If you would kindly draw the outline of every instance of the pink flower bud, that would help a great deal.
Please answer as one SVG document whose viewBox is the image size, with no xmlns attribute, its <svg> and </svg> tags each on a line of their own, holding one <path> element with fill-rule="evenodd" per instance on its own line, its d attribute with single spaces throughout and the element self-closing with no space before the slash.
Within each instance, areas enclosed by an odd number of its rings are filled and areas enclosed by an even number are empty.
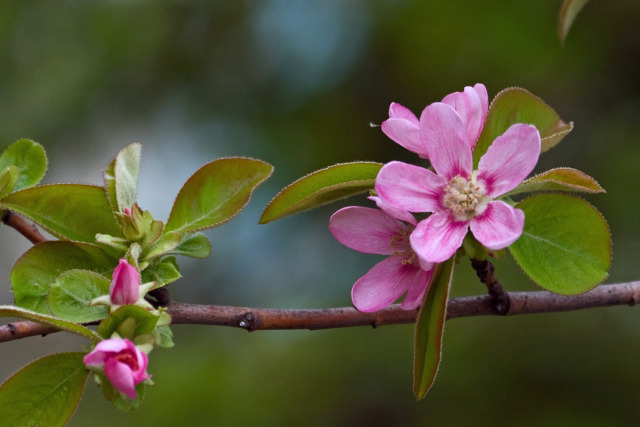
<svg viewBox="0 0 640 427">
<path fill-rule="evenodd" d="M 131 216 L 132 213 L 131 208 L 123 208 L 123 214 L 127 216 Z"/>
<path fill-rule="evenodd" d="M 137 349 L 133 343 L 127 339 L 107 339 L 98 343 L 94 349 L 84 357 L 83 362 L 89 368 L 104 368 L 104 372 L 107 378 L 113 387 L 134 400 L 137 396 L 135 386 L 139 383 L 151 377 L 146 371 L 148 360 L 147 355 L 143 352 Z"/>
<path fill-rule="evenodd" d="M 115 269 L 113 273 L 109 293 L 112 303 L 118 305 L 126 305 L 135 304 L 139 298 L 140 276 L 136 268 L 132 266 L 124 259 L 120 259 L 119 264 Z"/>
</svg>

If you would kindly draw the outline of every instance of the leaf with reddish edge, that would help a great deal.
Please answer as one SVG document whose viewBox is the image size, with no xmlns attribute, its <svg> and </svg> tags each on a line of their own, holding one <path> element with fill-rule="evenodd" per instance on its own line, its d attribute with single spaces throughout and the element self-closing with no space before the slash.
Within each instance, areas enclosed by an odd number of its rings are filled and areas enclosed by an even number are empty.
<svg viewBox="0 0 640 427">
<path fill-rule="evenodd" d="M 553 147 L 573 129 L 573 123 L 566 123 L 562 121 L 556 112 L 539 98 L 524 89 L 518 88 L 508 88 L 498 93 L 491 103 L 482 132 L 476 144 L 473 155 L 474 163 L 474 168 L 476 168 L 481 157 L 496 138 L 501 135 L 513 124 L 522 123 L 534 125 L 538 129 L 541 139 L 541 153 Z"/>
<path fill-rule="evenodd" d="M 47 303 L 48 293 L 51 285 L 59 275 L 68 270 L 77 269 L 93 271 L 104 276 L 110 280 L 112 272 L 118 263 L 118 259 L 108 256 L 100 247 L 85 243 L 61 241 L 47 241 L 36 245 L 31 248 L 20 257 L 13 266 L 10 276 L 11 283 L 16 305 L 34 311 L 47 314 L 51 313 Z"/>
<path fill-rule="evenodd" d="M 571 192 L 602 193 L 600 192 L 607 192 L 591 177 L 578 170 L 570 168 L 556 168 L 530 178 L 524 181 L 514 189 L 502 196 L 507 197 L 523 193 L 542 192 L 552 192 L 556 191 Z"/>
<path fill-rule="evenodd" d="M 604 281 L 607 276 L 611 264 L 612 248 L 611 236 L 605 219 L 595 208 L 581 198 L 565 194 L 551 193 L 531 196 L 518 203 L 516 207 L 525 212 L 524 230 L 520 238 L 508 248 L 524 272 L 538 285 L 548 291 L 563 295 L 577 295 L 588 291 Z"/>
<path fill-rule="evenodd" d="M 54 235 L 62 239 L 81 242 L 94 243 L 96 234 L 106 234 L 122 238 L 122 233 L 113 216 L 104 188 L 97 186 L 73 184 L 53 184 L 28 188 L 8 195 L 0 200 L 0 206 L 17 212 L 35 221 Z"/>
<path fill-rule="evenodd" d="M 384 164 L 372 162 L 355 162 L 334 165 L 312 173 L 294 182 L 281 191 L 266 207 L 258 223 L 264 224 L 286 216 L 324 205 L 347 197 L 373 190 L 377 175 Z"/>
<path fill-rule="evenodd" d="M 74 413 L 83 394 L 87 376 L 89 372 L 83 362 L 84 353 L 76 352 L 49 355 L 34 362 L 21 369 L 5 382 L 0 388 L 0 412 L 2 416 L 2 424 L 8 426 L 46 426 L 51 427 L 64 426 Z"/>
<path fill-rule="evenodd" d="M 413 387 L 416 398 L 421 399 L 426 396 L 435 379 L 441 358 L 442 339 L 446 317 L 446 312 L 450 287 L 452 280 L 455 255 L 443 263 L 437 264 L 430 284 L 423 303 L 419 310 L 415 332 L 414 361 L 414 380 Z"/>
<path fill-rule="evenodd" d="M 563 44 L 566 39 L 567 35 L 577 15 L 589 0 L 564 0 L 563 4 L 559 13 L 558 22 L 558 37 Z"/>
<path fill-rule="evenodd" d="M 256 188 L 270 176 L 273 170 L 272 166 L 262 161 L 248 158 L 222 158 L 208 163 L 195 172 L 187 181 L 179 192 L 164 230 L 165 234 L 171 230 L 181 235 L 187 233 L 217 226 L 228 221 L 238 213 L 248 203 L 251 193 Z"/>
<path fill-rule="evenodd" d="M 19 170 L 19 175 L 14 189 L 15 191 L 34 186 L 41 180 L 45 173 L 47 166 L 47 158 L 43 147 L 39 144 L 33 141 L 26 139 L 20 139 L 9 146 L 0 156 L 0 170 L 4 170 L 7 166 L 16 166 Z"/>
<path fill-rule="evenodd" d="M 91 330 L 81 325 L 54 317 L 35 312 L 18 307 L 12 306 L 4 306 L 0 306 L 0 317 L 8 317 L 19 318 L 32 321 L 57 328 L 64 331 L 72 332 L 97 342 L 101 340 L 101 337 Z"/>
</svg>

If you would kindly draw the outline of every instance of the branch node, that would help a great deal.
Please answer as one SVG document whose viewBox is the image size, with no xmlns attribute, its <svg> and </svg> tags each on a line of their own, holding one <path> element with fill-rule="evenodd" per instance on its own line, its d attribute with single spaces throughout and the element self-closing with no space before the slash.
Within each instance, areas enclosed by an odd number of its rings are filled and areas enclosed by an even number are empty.
<svg viewBox="0 0 640 427">
<path fill-rule="evenodd" d="M 250 331 L 254 330 L 255 322 L 255 316 L 253 312 L 247 312 L 243 316 L 238 323 L 238 326 L 249 331 Z"/>
<path fill-rule="evenodd" d="M 156 288 L 149 292 L 149 296 L 153 297 L 157 304 L 151 304 L 156 306 L 156 308 L 160 306 L 163 307 L 168 307 L 171 302 L 169 291 L 166 286 L 162 286 L 164 287 Z"/>
<path fill-rule="evenodd" d="M 9 323 L 8 325 L 7 323 L 7 328 L 8 328 L 11 335 L 14 336 L 15 336 L 17 332 L 17 328 L 13 323 Z"/>
</svg>

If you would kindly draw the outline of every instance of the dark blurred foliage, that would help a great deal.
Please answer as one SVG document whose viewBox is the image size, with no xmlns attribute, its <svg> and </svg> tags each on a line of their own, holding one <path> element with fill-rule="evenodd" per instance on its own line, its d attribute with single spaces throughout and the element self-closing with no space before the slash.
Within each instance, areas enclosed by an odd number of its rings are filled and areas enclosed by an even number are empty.
<svg viewBox="0 0 640 427">
<path fill-rule="evenodd" d="M 368 124 L 384 121 L 390 101 L 399 102 L 416 112 L 447 94 L 482 81 L 492 96 L 505 87 L 522 86 L 544 99 L 566 120 L 575 121 L 575 131 L 541 159 L 538 171 L 560 166 L 576 167 L 595 177 L 609 193 L 586 197 L 608 218 L 614 241 L 614 259 L 609 282 L 637 280 L 638 235 L 640 132 L 640 3 L 593 0 L 580 13 L 563 47 L 555 33 L 560 2 L 510 1 L 284 1 L 139 1 L 49 2 L 0 2 L 0 125 L 3 147 L 24 136 L 44 144 L 51 161 L 45 182 L 76 181 L 100 184 L 102 167 L 124 146 L 136 140 L 144 144 L 139 200 L 143 207 L 165 220 L 176 192 L 189 175 L 205 162 L 221 156 L 239 155 L 260 158 L 275 165 L 275 175 L 257 191 L 247 210 L 228 224 L 208 232 L 215 249 L 209 260 L 182 262 L 184 279 L 171 286 L 172 297 L 187 302 L 278 307 L 321 307 L 349 305 L 350 285 L 378 260 L 341 247 L 325 228 L 337 204 L 259 227 L 256 222 L 263 207 L 283 186 L 309 172 L 339 162 L 359 160 L 418 160 Z M 175 349 L 153 351 L 149 367 L 157 386 L 148 388 L 143 409 L 132 415 L 117 413 L 91 381 L 71 425 L 258 425 L 275 426 L 314 425 L 599 426 L 640 424 L 640 337 L 637 308 L 617 307 L 578 312 L 503 318 L 458 319 L 447 323 L 443 363 L 428 398 L 416 403 L 411 392 L 413 328 L 409 325 L 308 332 L 247 332 L 213 327 L 175 326 Z M 56 351 L 77 351 L 87 344 L 63 334 L 1 344 L 2 378 L 39 356 Z M 11 229 L 3 230 L 1 304 L 11 303 L 8 280 L 11 265 L 29 245 Z M 536 290 L 511 259 L 496 263 L 497 274 L 509 290 Z M 452 293 L 457 296 L 484 292 L 464 259 L 457 271 Z M 367 204 L 363 197 L 346 203 Z"/>
</svg>

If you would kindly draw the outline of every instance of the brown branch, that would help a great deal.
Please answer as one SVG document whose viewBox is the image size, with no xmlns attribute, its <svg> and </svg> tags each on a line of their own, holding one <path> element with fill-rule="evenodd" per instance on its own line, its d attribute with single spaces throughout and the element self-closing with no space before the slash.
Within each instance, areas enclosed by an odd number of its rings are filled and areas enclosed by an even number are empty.
<svg viewBox="0 0 640 427">
<path fill-rule="evenodd" d="M 375 313 L 362 313 L 352 308 L 339 308 L 308 310 L 289 310 L 200 305 L 171 302 L 168 307 L 168 313 L 172 316 L 173 324 L 199 324 L 237 327 L 247 330 L 322 329 L 357 326 L 371 326 L 375 327 L 393 324 L 414 323 L 417 315 L 416 310 L 406 311 L 395 305 Z M 506 315 L 514 315 L 568 311 L 616 305 L 634 305 L 640 301 L 640 281 L 607 285 L 602 285 L 584 294 L 570 297 L 553 294 L 545 291 L 509 293 L 510 307 Z M 492 297 L 488 295 L 455 298 L 448 303 L 447 319 L 473 316 L 496 315 Z M 54 332 L 52 328 L 32 322 L 23 321 L 0 326 L 0 342 Z"/>
<path fill-rule="evenodd" d="M 504 315 L 508 313 L 510 306 L 510 299 L 508 294 L 495 276 L 493 264 L 486 260 L 471 259 L 472 266 L 481 282 L 485 284 L 492 299 L 492 306 L 495 312 L 495 314 Z"/>
<path fill-rule="evenodd" d="M 7 225 L 12 227 L 25 237 L 32 243 L 35 244 L 43 242 L 48 240 L 40 232 L 35 225 L 29 223 L 16 213 L 9 210 L 4 210 L 2 213 L 2 222 Z"/>
</svg>

